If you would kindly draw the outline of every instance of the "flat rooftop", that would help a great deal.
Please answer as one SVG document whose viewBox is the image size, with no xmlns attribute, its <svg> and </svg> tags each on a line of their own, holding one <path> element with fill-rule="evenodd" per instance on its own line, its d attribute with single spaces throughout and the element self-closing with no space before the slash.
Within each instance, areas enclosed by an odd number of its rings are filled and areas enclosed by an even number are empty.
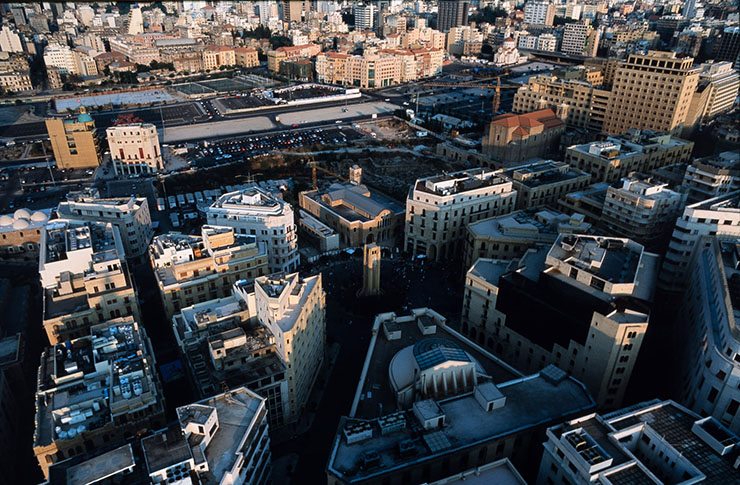
<svg viewBox="0 0 740 485">
<path fill-rule="evenodd" d="M 69 484 L 92 484 L 123 472 L 132 468 L 136 465 L 131 444 L 128 444 L 94 457 L 77 465 L 68 468 L 66 477 Z"/>
<path fill-rule="evenodd" d="M 192 454 L 186 438 L 180 428 L 173 426 L 163 431 L 148 437 L 141 440 L 141 443 L 149 472 L 152 473 L 183 462 L 192 458 Z"/>
<path fill-rule="evenodd" d="M 501 177 L 499 172 L 482 168 L 475 168 L 452 173 L 445 173 L 417 180 L 413 190 L 429 194 L 446 196 L 471 191 L 484 187 L 507 183 L 508 181 Z"/>
<path fill-rule="evenodd" d="M 560 224 L 570 224 L 573 216 L 547 209 L 529 208 L 504 215 L 481 220 L 468 224 L 468 229 L 477 236 L 486 236 L 496 238 L 504 238 L 534 240 L 540 240 L 544 242 L 554 242 L 560 232 Z M 591 225 L 582 222 L 572 221 L 585 229 Z"/>
<path fill-rule="evenodd" d="M 559 183 L 580 178 L 590 177 L 587 173 L 577 170 L 562 162 L 544 161 L 522 167 L 516 167 L 506 170 L 503 174 L 515 182 L 530 188 L 535 188 L 547 185 Z"/>
<path fill-rule="evenodd" d="M 562 261 L 567 262 L 612 283 L 629 283 L 635 281 L 642 252 L 642 247 L 628 240 L 613 238 L 589 236 L 563 235 L 552 247 L 549 256 Z"/>
</svg>

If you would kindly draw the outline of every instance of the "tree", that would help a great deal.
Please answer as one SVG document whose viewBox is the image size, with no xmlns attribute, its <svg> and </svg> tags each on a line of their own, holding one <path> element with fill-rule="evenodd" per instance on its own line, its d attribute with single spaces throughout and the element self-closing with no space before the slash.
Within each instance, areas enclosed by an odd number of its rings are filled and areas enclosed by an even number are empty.
<svg viewBox="0 0 740 485">
<path fill-rule="evenodd" d="M 270 45 L 274 50 L 280 47 L 289 46 L 293 46 L 291 39 L 285 36 L 273 36 L 269 38 Z"/>
<path fill-rule="evenodd" d="M 486 6 L 485 8 L 477 13 L 470 16 L 469 19 L 470 22 L 482 23 L 485 22 L 491 24 L 493 24 L 497 18 L 504 17 L 504 18 L 508 16 L 507 12 L 503 9 L 499 8 L 494 8 L 490 6 Z"/>
<path fill-rule="evenodd" d="M 242 30 L 242 38 L 251 38 L 262 39 L 267 38 L 269 39 L 272 35 L 271 31 L 268 26 L 260 25 L 254 29 L 250 30 Z"/>
<path fill-rule="evenodd" d="M 553 20 L 553 25 L 554 27 L 561 26 L 566 24 L 573 23 L 577 22 L 577 20 L 567 17 L 565 17 L 555 16 Z"/>
</svg>

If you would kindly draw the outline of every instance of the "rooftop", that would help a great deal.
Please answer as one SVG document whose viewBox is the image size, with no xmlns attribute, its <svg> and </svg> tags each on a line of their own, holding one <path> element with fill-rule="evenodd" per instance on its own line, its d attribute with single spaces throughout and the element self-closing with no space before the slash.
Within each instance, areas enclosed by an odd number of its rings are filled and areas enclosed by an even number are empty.
<svg viewBox="0 0 740 485">
<path fill-rule="evenodd" d="M 334 183 L 328 189 L 305 193 L 306 196 L 334 212 L 347 221 L 355 221 L 366 222 L 380 217 L 386 212 L 397 215 L 404 213 L 405 209 L 399 204 L 385 197 L 370 191 L 365 185 L 342 184 Z"/>
<path fill-rule="evenodd" d="M 238 214 L 239 219 L 252 215 L 256 217 L 263 217 L 271 215 L 281 215 L 292 212 L 290 205 L 285 203 L 270 192 L 264 189 L 257 187 L 252 187 L 245 189 L 225 194 L 215 201 L 208 209 L 208 213 L 221 212 L 217 209 L 222 209 L 230 214 Z"/>
<path fill-rule="evenodd" d="M 135 462 L 131 444 L 127 444 L 106 453 L 101 454 L 79 464 L 68 468 L 66 476 L 67 483 L 72 484 L 90 484 L 98 482 L 133 468 L 135 466 Z"/>
<path fill-rule="evenodd" d="M 441 196 L 447 196 L 467 192 L 486 187 L 508 183 L 505 179 L 501 177 L 501 173 L 497 171 L 481 168 L 476 168 L 452 173 L 445 173 L 418 180 L 414 187 L 414 191 Z"/>
<path fill-rule="evenodd" d="M 514 128 L 516 134 L 526 137 L 532 134 L 557 128 L 564 127 L 565 123 L 559 118 L 558 118 L 553 110 L 549 108 L 522 114 L 507 113 L 494 117 L 490 124 L 508 128 Z"/>
<path fill-rule="evenodd" d="M 141 443 L 149 472 L 150 474 L 155 472 L 192 459 L 192 453 L 187 441 L 182 430 L 173 426 L 141 440 Z"/>
<path fill-rule="evenodd" d="M 590 175 L 580 170 L 571 167 L 565 163 L 548 160 L 512 168 L 507 170 L 501 174 L 517 183 L 527 187 L 534 188 L 580 178 L 590 178 Z"/>
<path fill-rule="evenodd" d="M 560 233 L 575 232 L 584 233 L 589 231 L 591 225 L 585 222 L 580 214 L 568 215 L 547 209 L 530 208 L 474 222 L 468 225 L 469 231 L 477 237 L 485 236 L 493 238 L 519 239 L 553 243 Z"/>
<path fill-rule="evenodd" d="M 564 235 L 559 237 L 551 249 L 548 257 L 568 263 L 593 274 L 604 280 L 613 283 L 634 283 L 643 250 L 642 246 L 627 239 L 610 238 L 595 236 L 573 235 Z"/>
<path fill-rule="evenodd" d="M 629 157 L 640 156 L 649 148 L 655 148 L 661 150 L 694 143 L 673 136 L 669 134 L 659 133 L 649 130 L 632 130 L 628 133 L 623 135 L 607 137 L 606 141 L 597 141 L 579 145 L 573 145 L 567 149 L 572 150 L 593 156 L 598 156 L 607 160 L 612 160 Z"/>
</svg>

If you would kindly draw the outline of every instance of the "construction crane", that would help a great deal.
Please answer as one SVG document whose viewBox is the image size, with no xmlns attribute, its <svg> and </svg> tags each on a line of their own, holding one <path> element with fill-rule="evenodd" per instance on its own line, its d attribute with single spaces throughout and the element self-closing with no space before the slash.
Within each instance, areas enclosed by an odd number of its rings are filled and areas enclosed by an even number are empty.
<svg viewBox="0 0 740 485">
<path fill-rule="evenodd" d="M 332 176 L 341 180 L 345 182 L 349 182 L 349 179 L 335 173 L 329 170 L 319 166 L 317 162 L 313 158 L 307 163 L 312 169 L 312 182 L 313 190 L 317 190 L 317 170 Z"/>
<path fill-rule="evenodd" d="M 424 84 L 424 86 L 437 87 L 473 88 L 490 89 L 495 89 L 493 100 L 493 110 L 494 114 L 498 111 L 501 97 L 500 92 L 501 89 L 518 89 L 522 86 L 514 85 L 501 85 L 500 78 L 496 78 L 496 84 L 482 84 L 473 82 L 453 83 L 437 83 L 433 82 Z"/>
</svg>

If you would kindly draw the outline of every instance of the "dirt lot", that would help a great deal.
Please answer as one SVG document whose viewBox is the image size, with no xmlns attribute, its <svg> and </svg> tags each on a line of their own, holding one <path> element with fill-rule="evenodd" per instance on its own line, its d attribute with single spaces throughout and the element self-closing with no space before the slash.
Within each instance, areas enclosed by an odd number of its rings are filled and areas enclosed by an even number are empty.
<svg viewBox="0 0 740 485">
<path fill-rule="evenodd" d="M 369 135 L 374 132 L 377 139 L 390 140 L 402 140 L 416 137 L 416 131 L 411 128 L 405 123 L 399 120 L 393 118 L 372 122 L 361 123 L 359 129 Z"/>
</svg>

